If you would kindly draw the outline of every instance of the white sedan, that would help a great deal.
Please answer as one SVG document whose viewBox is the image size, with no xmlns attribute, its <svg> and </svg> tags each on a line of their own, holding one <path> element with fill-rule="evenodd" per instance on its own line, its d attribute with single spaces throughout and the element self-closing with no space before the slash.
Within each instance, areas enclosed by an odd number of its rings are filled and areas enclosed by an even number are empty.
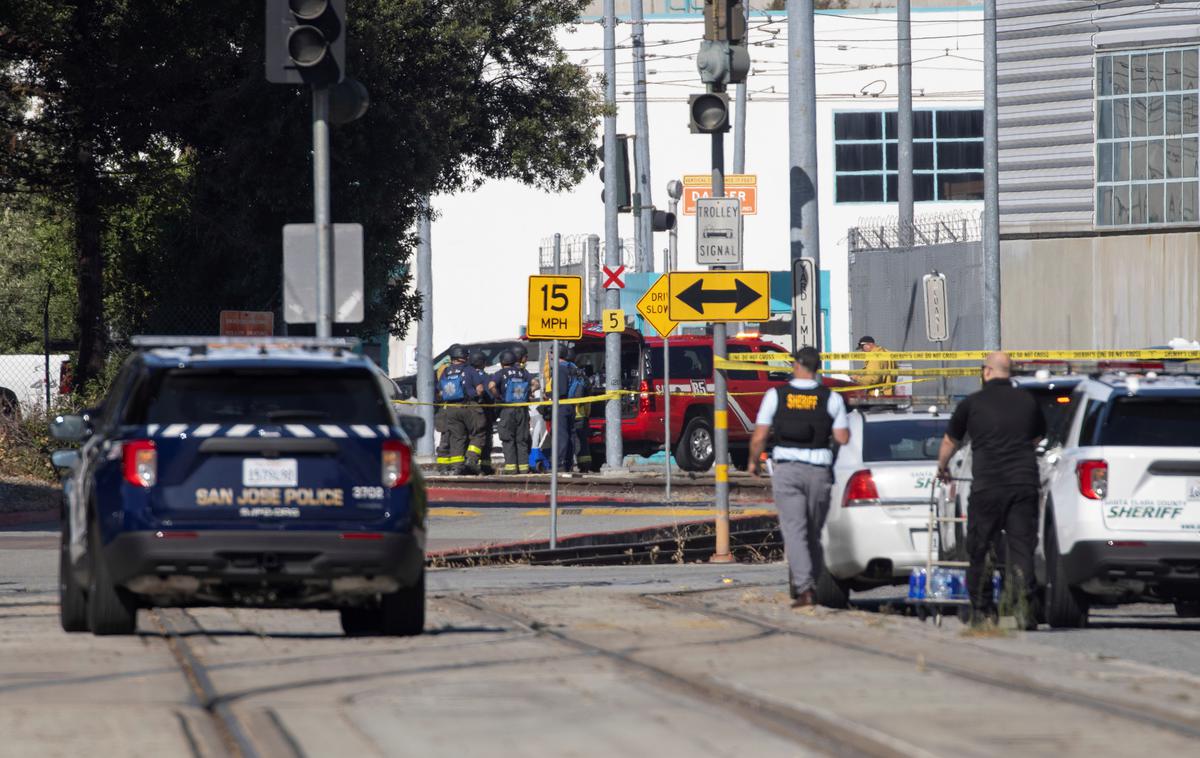
<svg viewBox="0 0 1200 758">
<path fill-rule="evenodd" d="M 817 602 L 828 607 L 846 607 L 850 590 L 906 582 L 912 567 L 925 565 L 930 546 L 928 524 L 932 491 L 936 483 L 936 457 L 950 416 L 936 412 L 918 412 L 891 409 L 858 409 L 849 414 L 851 441 L 837 452 L 829 513 L 822 536 L 825 567 L 817 579 Z"/>
</svg>

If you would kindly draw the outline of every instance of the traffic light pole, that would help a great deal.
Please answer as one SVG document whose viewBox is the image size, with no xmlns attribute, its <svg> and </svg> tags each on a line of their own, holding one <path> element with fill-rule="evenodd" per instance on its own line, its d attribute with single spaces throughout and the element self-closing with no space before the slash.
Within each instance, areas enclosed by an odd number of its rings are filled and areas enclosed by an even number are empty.
<svg viewBox="0 0 1200 758">
<path fill-rule="evenodd" d="M 631 22 L 631 40 L 634 78 L 633 89 L 636 136 L 634 143 L 635 171 L 634 191 L 638 194 L 639 199 L 635 201 L 634 225 L 637 232 L 637 271 L 642 272 L 654 271 L 652 208 L 653 203 L 650 180 L 650 161 L 646 71 L 645 58 L 645 38 L 642 0 L 630 0 Z"/>
<path fill-rule="evenodd" d="M 788 0 L 788 66 L 789 170 L 790 181 L 789 218 L 790 253 L 793 263 L 804 256 L 813 259 L 815 277 L 812 306 L 816 315 L 816 329 L 812 340 L 814 349 L 822 350 L 823 326 L 821 322 L 820 249 L 817 184 L 818 174 L 814 8 L 813 0 Z M 793 349 L 801 348 L 798 326 L 801 319 L 793 308 Z"/>
<path fill-rule="evenodd" d="M 333 237 L 330 206 L 330 154 L 329 121 L 330 87 L 314 85 L 312 120 L 313 137 L 314 225 L 316 233 L 316 336 L 320 338 L 332 337 L 333 311 L 333 263 L 332 259 Z"/>
<path fill-rule="evenodd" d="M 713 425 L 715 496 L 716 505 L 715 550 L 709 561 L 716 563 L 728 563 L 733 561 L 730 548 L 729 496 L 728 473 L 728 410 L 726 373 L 716 367 L 717 360 L 727 358 L 726 325 L 720 321 L 713 325 L 714 387 L 714 402 Z M 724 133 L 719 131 L 712 134 L 712 197 L 724 197 Z M 722 270 L 724 266 L 712 266 L 712 270 Z"/>
<path fill-rule="evenodd" d="M 419 402 L 419 413 L 425 421 L 426 429 L 425 435 L 418 441 L 418 454 L 424 457 L 433 458 L 435 451 L 434 439 L 435 425 L 435 380 L 433 368 L 432 309 L 432 263 L 430 205 L 428 196 L 422 201 L 422 212 L 418 219 L 417 287 L 421 300 L 421 317 L 417 327 L 417 398 Z"/>
</svg>

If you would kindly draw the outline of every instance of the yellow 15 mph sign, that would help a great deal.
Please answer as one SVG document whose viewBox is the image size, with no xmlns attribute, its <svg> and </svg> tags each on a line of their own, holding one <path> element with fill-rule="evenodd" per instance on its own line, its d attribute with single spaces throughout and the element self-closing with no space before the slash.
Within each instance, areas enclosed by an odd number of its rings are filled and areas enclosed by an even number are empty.
<svg viewBox="0 0 1200 758">
<path fill-rule="evenodd" d="M 531 339 L 578 339 L 582 337 L 583 311 L 583 293 L 582 276 L 549 276 L 535 275 L 529 277 L 527 335 Z"/>
<path fill-rule="evenodd" d="M 671 321 L 682 322 L 767 321 L 770 317 L 770 272 L 731 270 L 727 271 L 673 272 L 668 275 L 669 284 L 668 314 Z"/>
</svg>

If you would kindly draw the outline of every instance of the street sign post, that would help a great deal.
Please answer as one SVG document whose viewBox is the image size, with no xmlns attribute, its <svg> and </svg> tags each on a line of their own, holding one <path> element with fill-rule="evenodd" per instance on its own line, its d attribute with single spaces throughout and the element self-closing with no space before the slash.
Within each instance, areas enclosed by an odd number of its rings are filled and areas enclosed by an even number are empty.
<svg viewBox="0 0 1200 758">
<path fill-rule="evenodd" d="M 737 198 L 714 197 L 697 199 L 697 212 L 696 255 L 697 264 L 703 266 L 727 266 L 740 267 L 742 263 L 741 245 L 742 231 L 741 225 L 740 202 Z"/>
<path fill-rule="evenodd" d="M 668 338 L 678 326 L 677 322 L 670 319 L 668 311 L 669 287 L 669 275 L 665 274 L 658 278 L 637 303 L 637 310 L 662 338 Z"/>
<path fill-rule="evenodd" d="M 748 174 L 731 174 L 724 177 L 724 196 L 739 199 L 741 206 L 742 216 L 757 215 L 757 176 Z M 697 200 L 712 197 L 712 174 L 697 174 L 683 176 L 682 199 L 682 214 L 692 216 L 696 215 Z"/>
<path fill-rule="evenodd" d="M 817 276 L 814 261 L 806 257 L 793 260 L 793 350 L 806 346 L 815 346 L 819 327 L 816 303 Z"/>
<path fill-rule="evenodd" d="M 760 322 L 770 320 L 770 274 L 764 271 L 717 271 L 699 272 L 674 272 L 669 275 L 668 315 L 673 322 Z"/>
<path fill-rule="evenodd" d="M 316 224 L 288 224 L 283 227 L 284 294 L 284 313 L 286 323 L 314 323 L 321 327 L 321 295 L 318 285 L 321 279 L 318 269 L 318 238 Z M 332 231 L 333 244 L 330 254 L 333 264 L 333 323 L 360 323 L 363 319 L 364 297 L 363 270 L 363 229 L 361 224 L 334 224 Z"/>
<path fill-rule="evenodd" d="M 926 336 L 929 341 L 938 343 L 946 341 L 949 337 L 946 285 L 946 276 L 936 271 L 923 276 L 923 286 L 925 313 Z"/>
<path fill-rule="evenodd" d="M 528 302 L 527 337 L 531 339 L 572 340 L 582 338 L 583 310 L 583 290 L 582 277 L 565 275 L 554 276 L 534 275 L 529 277 Z"/>
</svg>

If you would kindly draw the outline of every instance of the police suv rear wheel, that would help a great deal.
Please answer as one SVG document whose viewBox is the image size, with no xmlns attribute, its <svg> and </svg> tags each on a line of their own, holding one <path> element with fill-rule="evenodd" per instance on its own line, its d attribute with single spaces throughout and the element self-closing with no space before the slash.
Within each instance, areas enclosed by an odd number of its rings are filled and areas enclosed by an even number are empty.
<svg viewBox="0 0 1200 758">
<path fill-rule="evenodd" d="M 714 446 L 712 426 L 710 421 L 702 416 L 693 416 L 686 424 L 682 435 L 677 445 L 675 456 L 680 468 L 686 471 L 706 471 L 711 468 L 714 458 Z"/>
<path fill-rule="evenodd" d="M 88 626 L 95 635 L 128 635 L 136 633 L 136 615 L 137 609 L 135 600 L 125 589 L 115 586 L 110 577 L 109 570 L 102 556 L 98 527 L 94 523 L 89 531 L 90 580 L 88 592 L 87 613 Z"/>
<path fill-rule="evenodd" d="M 380 611 L 382 633 L 391 636 L 414 636 L 422 633 L 425 619 L 425 580 L 423 570 L 415 586 L 402 589 L 382 596 Z"/>
<path fill-rule="evenodd" d="M 1088 617 L 1088 605 L 1084 595 L 1067 584 L 1061 555 L 1057 543 L 1057 538 L 1053 524 L 1048 524 L 1045 537 L 1047 568 L 1047 586 L 1045 592 L 1045 615 L 1047 623 L 1054 628 L 1078 628 L 1086 626 Z"/>
<path fill-rule="evenodd" d="M 59 577 L 60 611 L 60 624 L 64 632 L 88 632 L 87 607 L 87 600 L 84 590 L 77 582 L 71 569 L 69 549 L 69 526 L 65 523 L 61 526 Z"/>
</svg>

